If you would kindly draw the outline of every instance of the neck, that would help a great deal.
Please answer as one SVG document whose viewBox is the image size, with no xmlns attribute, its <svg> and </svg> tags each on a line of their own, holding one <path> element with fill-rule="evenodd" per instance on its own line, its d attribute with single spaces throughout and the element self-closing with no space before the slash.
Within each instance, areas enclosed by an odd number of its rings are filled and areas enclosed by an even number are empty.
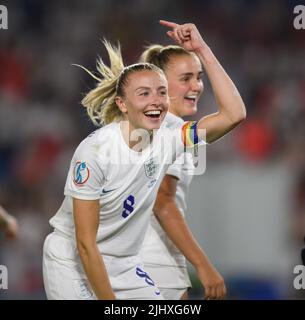
<svg viewBox="0 0 305 320">
<path fill-rule="evenodd" d="M 153 132 L 140 128 L 136 128 L 132 126 L 130 122 L 125 120 L 126 121 L 121 121 L 121 126 L 120 126 L 123 137 L 125 142 L 128 146 L 131 149 L 137 152 L 142 152 L 152 141 L 153 136 Z"/>
</svg>

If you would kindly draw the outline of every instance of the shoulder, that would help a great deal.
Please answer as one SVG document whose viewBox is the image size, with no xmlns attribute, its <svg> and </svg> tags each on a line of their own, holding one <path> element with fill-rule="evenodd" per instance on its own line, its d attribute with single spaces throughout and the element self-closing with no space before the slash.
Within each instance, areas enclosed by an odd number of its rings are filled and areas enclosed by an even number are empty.
<svg viewBox="0 0 305 320">
<path fill-rule="evenodd" d="M 115 138 L 117 130 L 117 123 L 112 123 L 96 130 L 91 133 L 83 140 L 81 142 L 78 146 L 75 152 L 76 154 L 87 155 L 100 153 L 101 150 L 107 151 L 110 147 L 111 149 L 111 144 Z"/>
</svg>

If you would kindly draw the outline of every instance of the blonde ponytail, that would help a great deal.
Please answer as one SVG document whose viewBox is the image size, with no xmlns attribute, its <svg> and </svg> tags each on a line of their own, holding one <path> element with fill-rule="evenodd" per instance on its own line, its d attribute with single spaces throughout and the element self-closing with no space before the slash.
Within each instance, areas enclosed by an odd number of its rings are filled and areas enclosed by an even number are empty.
<svg viewBox="0 0 305 320">
<path fill-rule="evenodd" d="M 164 46 L 156 44 L 154 44 L 147 47 L 140 57 L 139 61 L 142 62 L 150 63 L 155 65 L 164 71 L 169 62 L 171 57 L 175 55 L 192 55 L 192 53 L 179 46 L 173 45 Z"/>
<path fill-rule="evenodd" d="M 110 67 L 106 66 L 102 59 L 99 57 L 97 61 L 97 68 L 98 76 L 95 75 L 83 66 L 79 66 L 87 72 L 92 77 L 97 81 L 96 87 L 87 93 L 87 95 L 82 99 L 81 104 L 85 107 L 90 118 L 93 123 L 98 126 L 120 120 L 123 118 L 123 114 L 117 106 L 115 102 L 117 81 L 121 73 L 124 69 L 123 59 L 121 54 L 120 45 L 116 47 L 111 45 L 108 41 L 104 40 L 103 43 L 107 50 L 110 62 Z"/>
<path fill-rule="evenodd" d="M 164 47 L 164 46 L 156 44 L 155 45 L 151 45 L 148 47 L 146 49 L 142 54 L 140 57 L 139 61 L 142 62 L 148 62 L 158 66 L 160 65 L 160 63 L 159 59 L 160 53 Z"/>
</svg>

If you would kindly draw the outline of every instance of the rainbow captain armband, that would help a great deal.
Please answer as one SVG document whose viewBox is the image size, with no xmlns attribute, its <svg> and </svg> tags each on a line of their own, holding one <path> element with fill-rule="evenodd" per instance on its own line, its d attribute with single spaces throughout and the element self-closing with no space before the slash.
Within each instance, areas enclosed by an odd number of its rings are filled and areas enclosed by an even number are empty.
<svg viewBox="0 0 305 320">
<path fill-rule="evenodd" d="M 182 137 L 183 143 L 185 147 L 192 147 L 198 144 L 199 140 L 197 130 L 198 121 L 187 121 L 182 127 Z"/>
</svg>

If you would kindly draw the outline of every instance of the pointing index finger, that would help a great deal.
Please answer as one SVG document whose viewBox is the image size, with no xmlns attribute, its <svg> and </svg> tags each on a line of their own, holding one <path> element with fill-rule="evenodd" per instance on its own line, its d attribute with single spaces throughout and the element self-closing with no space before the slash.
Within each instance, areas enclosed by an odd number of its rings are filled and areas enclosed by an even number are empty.
<svg viewBox="0 0 305 320">
<path fill-rule="evenodd" d="M 159 20 L 159 22 L 160 24 L 168 27 L 175 28 L 179 25 L 173 22 L 171 22 L 164 20 Z"/>
</svg>

